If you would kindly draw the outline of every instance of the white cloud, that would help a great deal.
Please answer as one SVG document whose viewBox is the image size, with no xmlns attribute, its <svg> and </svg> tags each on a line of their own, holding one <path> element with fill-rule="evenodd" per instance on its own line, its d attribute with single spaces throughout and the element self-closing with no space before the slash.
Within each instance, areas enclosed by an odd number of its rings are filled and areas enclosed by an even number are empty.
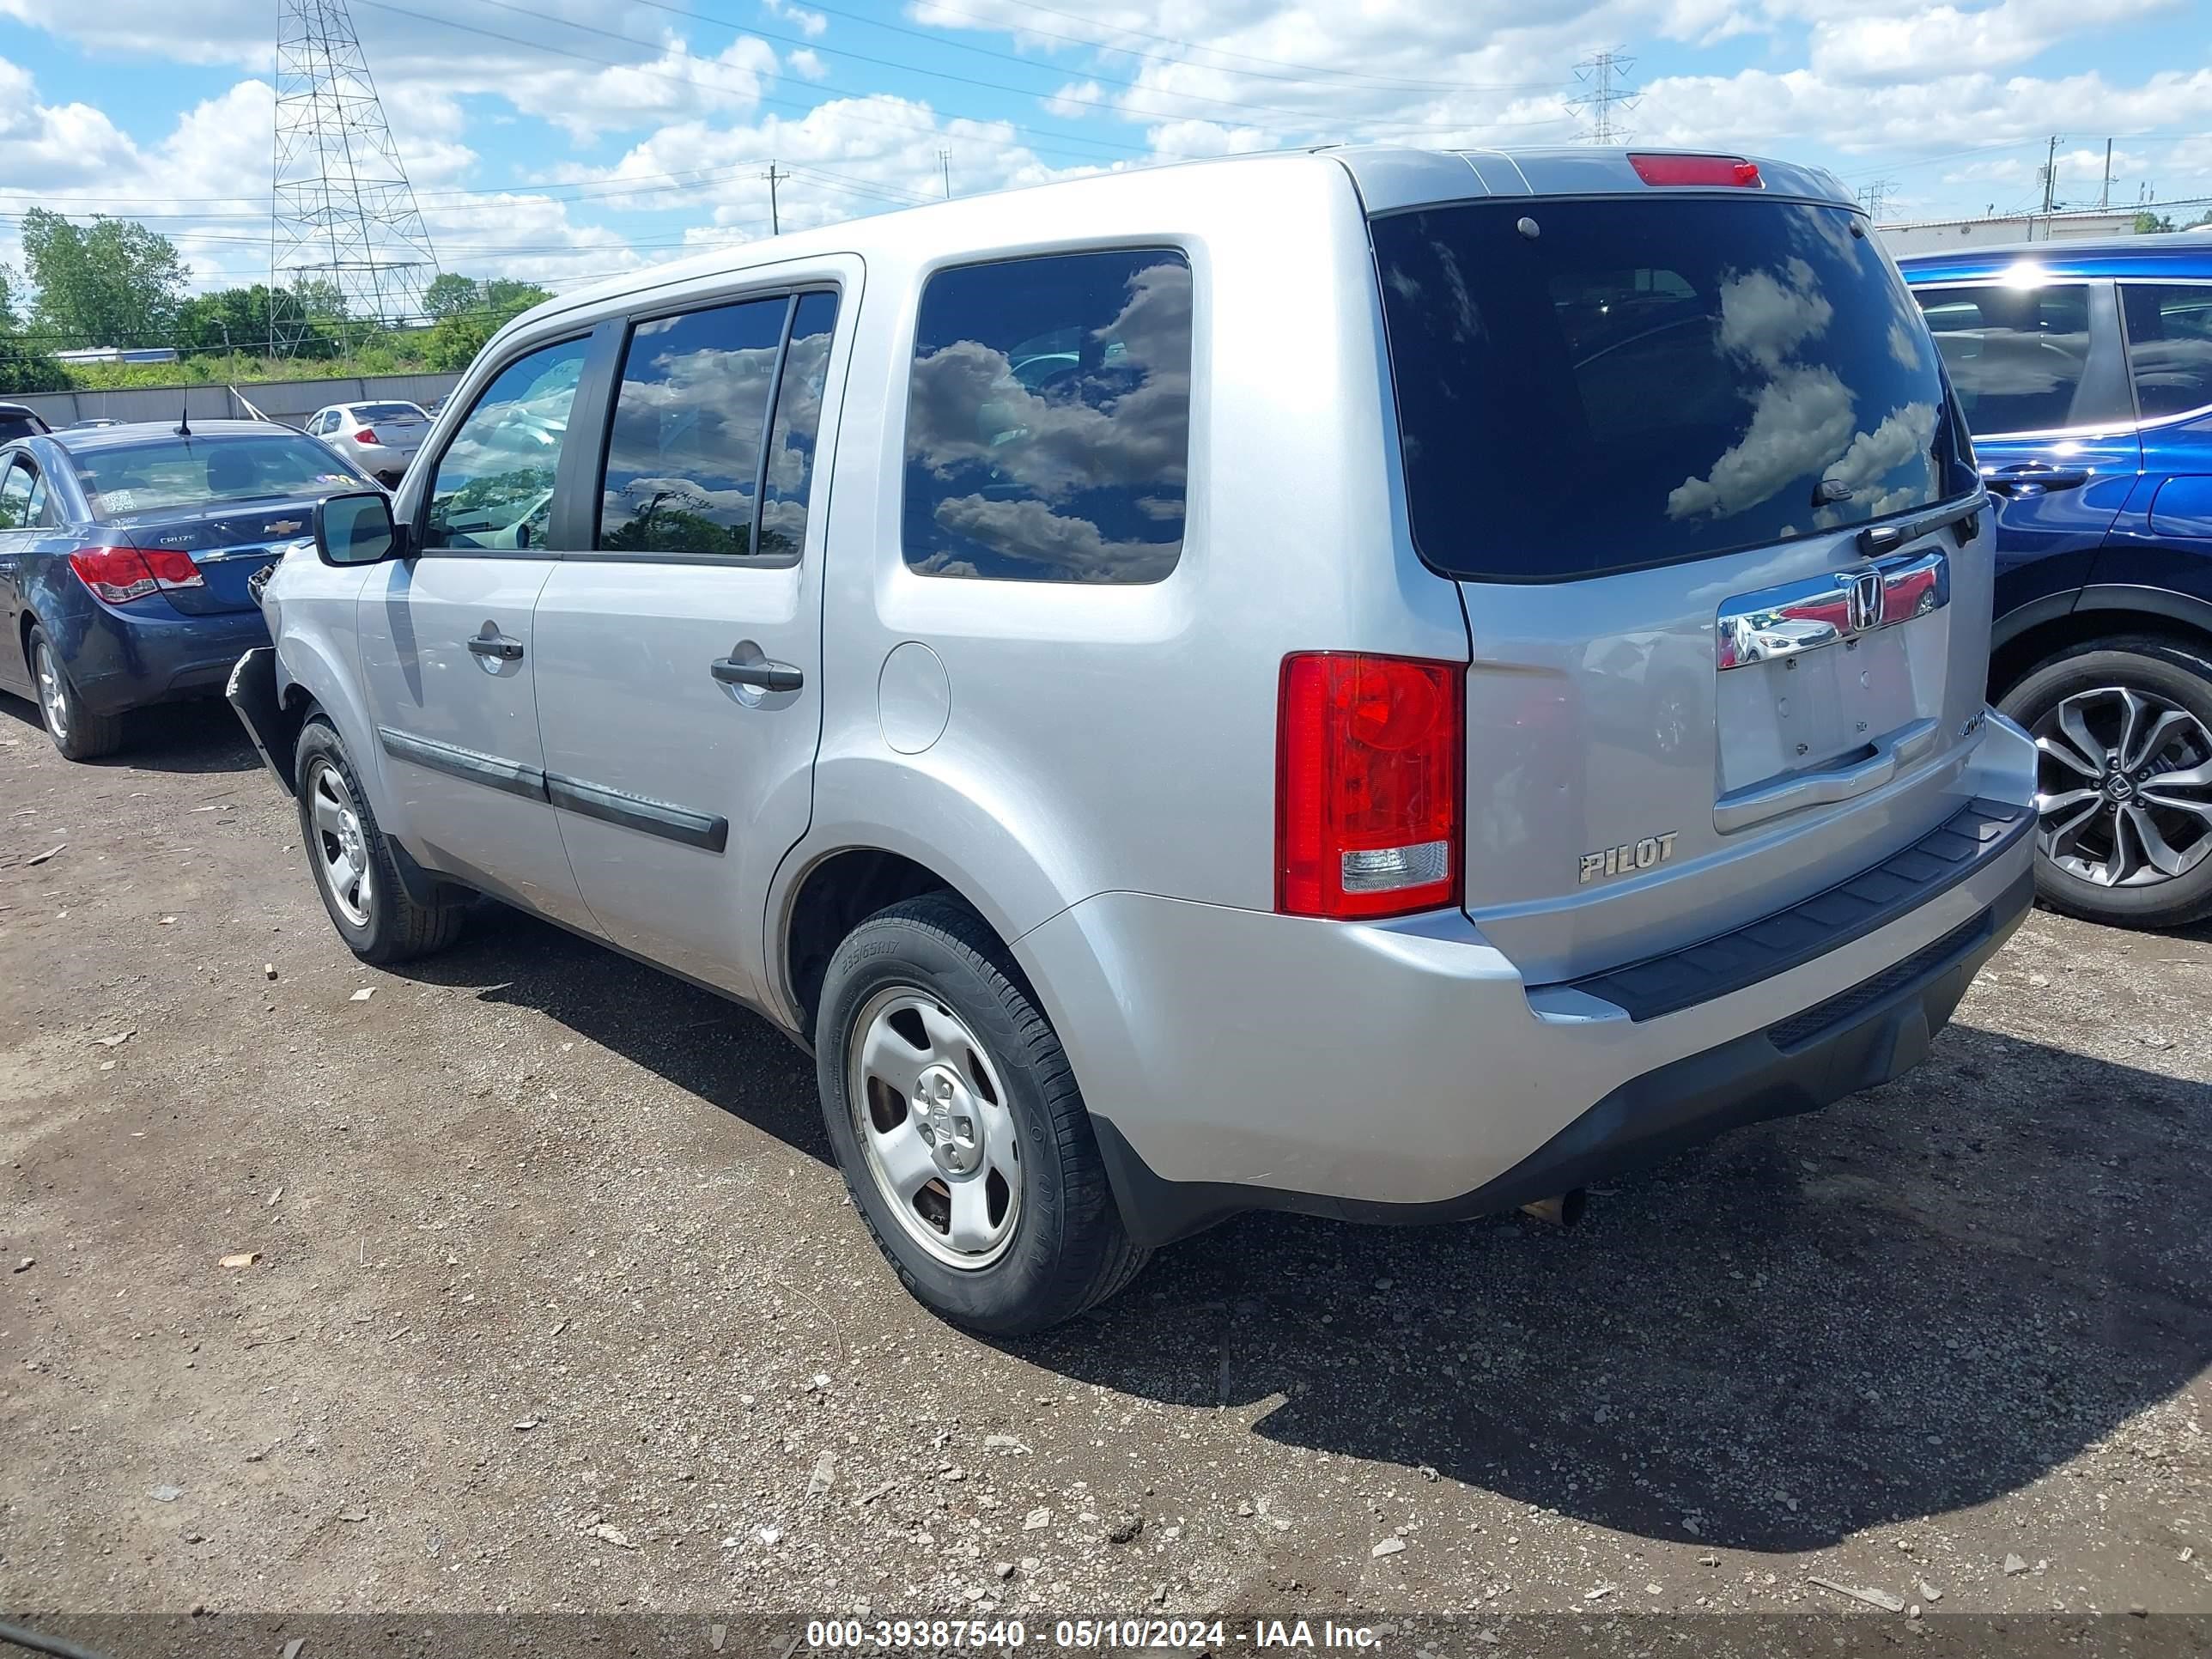
<svg viewBox="0 0 2212 1659">
<path fill-rule="evenodd" d="M 1063 119 L 1079 119 L 1096 108 L 1103 100 L 1103 90 L 1095 79 L 1078 83 L 1069 82 L 1042 101 L 1046 111 L 1056 118 Z"/>
<path fill-rule="evenodd" d="M 770 15 L 798 27 L 802 33 L 811 39 L 818 37 L 825 31 L 828 21 L 824 15 L 787 0 L 763 0 L 763 9 Z"/>
<path fill-rule="evenodd" d="M 785 59 L 786 66 L 793 72 L 807 80 L 818 81 L 826 78 L 828 70 L 818 54 L 811 48 L 798 48 L 787 52 Z"/>
</svg>

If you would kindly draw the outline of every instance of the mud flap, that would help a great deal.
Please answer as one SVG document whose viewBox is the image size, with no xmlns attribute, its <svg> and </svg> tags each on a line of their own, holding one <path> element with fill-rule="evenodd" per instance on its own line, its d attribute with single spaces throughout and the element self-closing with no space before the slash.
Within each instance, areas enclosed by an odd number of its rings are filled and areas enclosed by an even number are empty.
<svg viewBox="0 0 2212 1659">
<path fill-rule="evenodd" d="M 288 795 L 296 794 L 290 749 L 284 740 L 284 723 L 276 686 L 275 647 L 261 647 L 246 651 L 232 668 L 224 696 L 240 719 L 262 762 Z"/>
</svg>

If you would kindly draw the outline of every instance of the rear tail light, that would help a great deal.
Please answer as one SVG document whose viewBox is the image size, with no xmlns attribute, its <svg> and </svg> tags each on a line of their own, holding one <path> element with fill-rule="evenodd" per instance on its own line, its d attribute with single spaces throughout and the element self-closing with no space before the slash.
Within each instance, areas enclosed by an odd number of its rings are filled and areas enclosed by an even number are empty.
<svg viewBox="0 0 2212 1659">
<path fill-rule="evenodd" d="M 160 591 L 204 586 L 204 575 L 188 554 L 174 550 L 143 550 L 125 546 L 82 548 L 69 555 L 72 570 L 97 597 L 111 604 L 125 604 Z"/>
<path fill-rule="evenodd" d="M 1636 154 L 1627 159 L 1643 182 L 1651 185 L 1720 186 L 1764 188 L 1757 164 L 1743 158 L 1721 155 Z"/>
<path fill-rule="evenodd" d="M 380 441 L 376 434 L 372 428 L 365 427 L 359 429 L 356 434 L 356 441 L 365 445 L 377 445 Z"/>
<path fill-rule="evenodd" d="M 1456 902 L 1462 872 L 1462 665 L 1355 653 L 1311 653 L 1285 659 L 1279 707 L 1277 904 L 1284 914 L 1341 919 L 1393 916 Z"/>
</svg>

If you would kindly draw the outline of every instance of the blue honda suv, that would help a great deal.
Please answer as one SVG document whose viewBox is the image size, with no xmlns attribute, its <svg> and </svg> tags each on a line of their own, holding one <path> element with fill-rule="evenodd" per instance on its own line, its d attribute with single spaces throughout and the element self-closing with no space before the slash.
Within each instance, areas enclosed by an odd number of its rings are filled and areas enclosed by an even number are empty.
<svg viewBox="0 0 2212 1659">
<path fill-rule="evenodd" d="M 2138 927 L 2172 927 L 2212 915 L 2212 236 L 2185 234 L 1962 250 L 1899 260 L 1929 322 L 1970 427 L 1983 480 L 1997 503 L 1998 545 L 1990 700 L 2033 734 L 2039 751 L 2038 892 L 2051 908 L 2098 921 Z"/>
</svg>

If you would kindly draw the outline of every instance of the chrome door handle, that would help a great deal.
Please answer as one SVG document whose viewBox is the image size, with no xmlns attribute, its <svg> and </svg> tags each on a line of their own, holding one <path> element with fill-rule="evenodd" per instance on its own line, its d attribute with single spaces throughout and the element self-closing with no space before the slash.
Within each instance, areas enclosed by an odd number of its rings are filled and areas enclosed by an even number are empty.
<svg viewBox="0 0 2212 1659">
<path fill-rule="evenodd" d="M 797 690 L 804 684 L 803 671 L 793 665 L 771 660 L 744 662 L 726 657 L 710 663 L 710 674 L 720 684 L 774 692 Z"/>
<path fill-rule="evenodd" d="M 502 635 L 490 637 L 480 636 L 471 637 L 467 642 L 470 652 L 481 657 L 503 661 L 519 661 L 525 656 L 525 648 L 521 641 Z"/>
<path fill-rule="evenodd" d="M 2035 493 L 2070 489 L 2084 486 L 2091 478 L 2088 471 L 2077 468 L 2059 468 L 2039 463 L 2022 463 L 1994 469 L 1984 477 L 1984 487 L 1992 493 L 2008 495 L 2024 490 Z"/>
</svg>

